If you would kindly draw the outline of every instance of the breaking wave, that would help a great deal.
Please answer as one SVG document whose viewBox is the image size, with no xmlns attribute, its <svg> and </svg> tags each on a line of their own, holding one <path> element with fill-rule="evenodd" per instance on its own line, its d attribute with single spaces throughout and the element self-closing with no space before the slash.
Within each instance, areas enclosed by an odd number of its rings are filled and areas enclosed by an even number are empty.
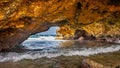
<svg viewBox="0 0 120 68">
<path fill-rule="evenodd" d="M 54 57 L 63 56 L 72 56 L 76 55 L 81 56 L 87 56 L 103 53 L 105 53 L 119 51 L 120 49 L 120 45 L 115 45 L 113 46 L 108 46 L 110 47 L 105 46 L 99 47 L 95 48 L 97 47 L 91 48 L 87 48 L 73 49 L 61 50 L 47 51 L 31 51 L 23 53 L 18 53 L 14 52 L 4 53 L 5 54 L 1 53 L 0 54 L 0 62 L 11 61 L 19 61 L 23 59 L 31 59 L 32 60 L 44 57 L 50 58 Z"/>
<path fill-rule="evenodd" d="M 56 40 L 56 37 L 54 36 L 46 36 L 34 35 L 30 37 L 22 43 L 21 47 L 22 45 L 22 48 L 20 49 L 26 50 L 26 49 L 29 51 L 21 52 L 17 53 L 16 51 L 3 53 L 0 53 L 0 62 L 13 61 L 19 61 L 25 59 L 30 59 L 32 60 L 44 57 L 49 58 L 61 56 L 76 56 L 74 55 L 83 56 L 87 56 L 103 53 L 107 53 L 111 52 L 120 51 L 120 46 L 118 43 L 118 45 L 103 46 L 97 47 L 88 47 L 90 48 L 84 47 L 79 47 L 81 48 L 77 47 L 73 48 L 62 49 L 58 46 L 60 46 L 60 43 L 68 41 L 69 42 L 71 41 L 67 40 Z M 119 44 L 120 43 L 120 41 L 118 42 Z"/>
</svg>

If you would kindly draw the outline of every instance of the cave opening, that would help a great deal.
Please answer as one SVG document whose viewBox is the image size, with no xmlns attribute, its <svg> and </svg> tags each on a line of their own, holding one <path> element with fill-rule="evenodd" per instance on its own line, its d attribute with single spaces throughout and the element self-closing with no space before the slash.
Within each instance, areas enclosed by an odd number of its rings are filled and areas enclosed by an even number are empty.
<svg viewBox="0 0 120 68">
<path fill-rule="evenodd" d="M 60 27 L 58 26 L 53 26 L 51 27 L 46 31 L 38 33 L 35 34 L 28 37 L 28 39 L 27 39 L 19 46 L 22 47 L 23 50 L 32 50 L 37 51 L 44 50 L 52 48 L 57 47 L 62 40 L 60 40 L 60 37 L 58 40 L 57 31 Z"/>
<path fill-rule="evenodd" d="M 54 39 L 49 37 L 55 37 L 57 36 L 57 31 L 59 28 L 59 26 L 53 26 L 51 27 L 47 30 L 43 32 L 37 33 L 29 36 L 27 40 L 24 41 L 26 41 L 30 39 L 38 39 L 38 40 L 42 41 L 46 41 L 47 40 L 48 41 L 55 40 L 55 38 Z M 36 40 L 34 40 L 34 41 L 35 41 Z"/>
</svg>

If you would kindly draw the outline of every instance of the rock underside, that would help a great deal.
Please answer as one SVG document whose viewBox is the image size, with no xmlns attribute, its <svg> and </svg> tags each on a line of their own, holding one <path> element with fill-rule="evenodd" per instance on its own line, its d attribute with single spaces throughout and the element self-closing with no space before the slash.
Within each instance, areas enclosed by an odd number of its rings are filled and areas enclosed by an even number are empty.
<svg viewBox="0 0 120 68">
<path fill-rule="evenodd" d="M 58 32 L 64 35 L 64 34 L 68 36 L 73 36 L 76 31 L 76 30 L 81 31 L 85 31 L 86 34 L 90 36 L 94 36 L 96 38 L 110 36 L 108 37 L 120 38 L 120 0 L 78 0 L 0 0 L 0 50 L 3 50 L 10 49 L 16 45 L 20 44 L 21 43 L 31 35 L 40 32 L 42 32 L 49 29 L 49 27 L 54 26 L 60 26 L 61 28 Z M 64 28 L 68 28 L 68 30 L 64 30 Z"/>
</svg>

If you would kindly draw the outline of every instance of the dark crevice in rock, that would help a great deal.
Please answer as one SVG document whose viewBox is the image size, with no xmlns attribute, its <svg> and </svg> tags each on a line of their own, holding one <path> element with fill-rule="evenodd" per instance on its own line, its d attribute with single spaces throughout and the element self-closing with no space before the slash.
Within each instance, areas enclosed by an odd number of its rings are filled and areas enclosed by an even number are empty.
<svg viewBox="0 0 120 68">
<path fill-rule="evenodd" d="M 11 28 L 6 28 L 8 29 L 4 29 L 0 31 L 0 34 L 8 33 L 6 34 L 8 34 L 12 32 L 14 32 L 15 29 Z M 1 37 L 3 35 L 0 35 Z"/>
<path fill-rule="evenodd" d="M 116 66 L 115 68 L 120 68 L 120 66 Z"/>
<path fill-rule="evenodd" d="M 82 7 L 82 5 L 79 1 L 77 4 L 77 8 L 79 11 Z"/>
<path fill-rule="evenodd" d="M 89 35 L 85 30 L 76 30 L 74 36 L 75 36 L 74 39 L 79 39 L 81 37 L 85 38 L 83 39 L 86 40 L 95 40 L 96 39 L 93 35 Z"/>
<path fill-rule="evenodd" d="M 23 16 L 25 17 L 22 17 L 18 20 L 20 21 L 24 21 L 26 25 L 28 25 L 32 23 L 33 22 L 32 18 L 28 16 Z"/>
<path fill-rule="evenodd" d="M 57 2 L 60 2 L 62 0 L 57 0 Z"/>
<path fill-rule="evenodd" d="M 88 9 L 90 5 L 89 4 L 88 2 L 86 5 L 86 9 Z"/>
<path fill-rule="evenodd" d="M 120 16 L 120 10 L 118 11 L 116 11 L 111 14 L 115 17 L 113 18 L 119 18 Z"/>
<path fill-rule="evenodd" d="M 111 0 L 107 3 L 110 5 L 112 5 L 119 6 L 120 4 L 120 0 Z"/>
</svg>

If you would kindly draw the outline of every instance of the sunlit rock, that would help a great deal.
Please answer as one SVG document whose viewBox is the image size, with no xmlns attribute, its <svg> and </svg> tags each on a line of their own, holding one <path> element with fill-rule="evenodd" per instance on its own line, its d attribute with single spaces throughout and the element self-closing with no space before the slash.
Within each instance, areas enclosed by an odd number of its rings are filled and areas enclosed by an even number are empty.
<svg viewBox="0 0 120 68">
<path fill-rule="evenodd" d="M 0 50 L 4 50 L 9 49 L 19 44 L 29 37 L 28 36 L 35 33 L 42 32 L 49 29 L 49 27 L 53 26 L 57 26 L 56 25 L 61 27 L 64 25 L 66 25 L 73 29 L 73 30 L 80 29 L 84 30 L 90 34 L 96 37 L 105 36 L 103 35 L 108 35 L 112 36 L 112 37 L 117 35 L 119 38 L 120 32 L 120 1 L 118 0 L 104 0 L 106 1 L 98 0 L 0 0 Z M 68 33 L 70 32 L 66 31 L 67 33 L 71 34 L 72 32 Z"/>
</svg>

